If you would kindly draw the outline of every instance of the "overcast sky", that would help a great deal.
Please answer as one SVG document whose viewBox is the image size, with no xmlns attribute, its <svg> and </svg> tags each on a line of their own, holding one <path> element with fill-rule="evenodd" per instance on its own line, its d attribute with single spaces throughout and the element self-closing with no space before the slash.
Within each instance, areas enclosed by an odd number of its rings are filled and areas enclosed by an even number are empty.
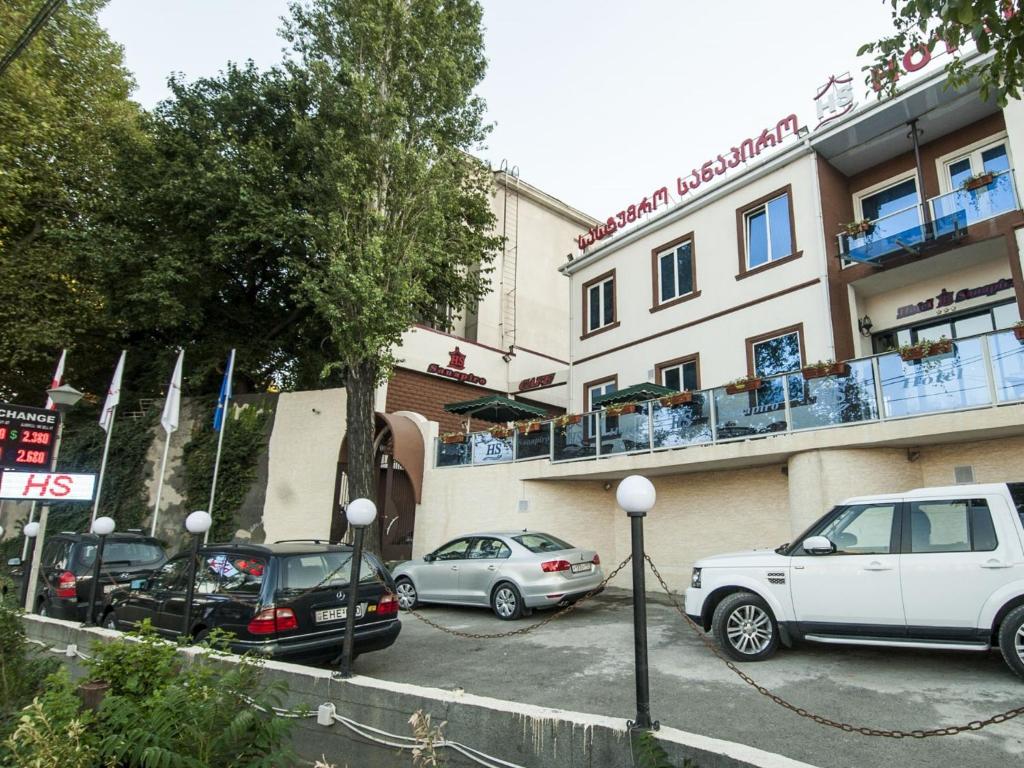
<svg viewBox="0 0 1024 768">
<path fill-rule="evenodd" d="M 483 0 L 489 73 L 480 89 L 495 128 L 480 155 L 497 167 L 504 160 L 520 169 L 522 179 L 602 220 L 664 185 L 674 194 L 675 179 L 792 112 L 813 129 L 816 119 L 813 96 L 831 75 L 852 71 L 860 103 L 866 100 L 856 48 L 890 31 L 889 2 L 870 0 Z M 287 0 L 113 0 L 99 17 L 114 39 L 124 46 L 127 63 L 138 81 L 135 99 L 148 108 L 169 94 L 164 81 L 172 71 L 191 78 L 215 74 L 229 61 L 252 59 L 262 68 L 280 62 L 284 43 L 277 35 Z"/>
</svg>

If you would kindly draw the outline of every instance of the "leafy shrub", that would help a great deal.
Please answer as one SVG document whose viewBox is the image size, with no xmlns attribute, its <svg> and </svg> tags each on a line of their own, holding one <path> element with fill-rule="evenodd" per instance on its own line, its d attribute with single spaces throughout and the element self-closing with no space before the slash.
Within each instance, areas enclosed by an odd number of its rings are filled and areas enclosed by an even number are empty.
<svg viewBox="0 0 1024 768">
<path fill-rule="evenodd" d="M 132 640 L 123 639 L 117 642 L 94 646 L 94 655 L 84 663 L 91 679 L 107 681 L 110 685 L 109 695 L 119 696 L 131 701 L 140 701 L 167 687 L 174 681 L 179 663 L 175 645 L 160 639 L 147 618 L 131 636 Z"/>
<path fill-rule="evenodd" d="M 31 702 L 41 689 L 46 676 L 57 669 L 59 662 L 55 659 L 42 658 L 31 652 L 20 617 L 22 612 L 15 607 L 16 595 L 10 595 L 4 600 L 0 600 L 0 742 L 4 739 L 14 727 L 18 711 Z"/>
</svg>

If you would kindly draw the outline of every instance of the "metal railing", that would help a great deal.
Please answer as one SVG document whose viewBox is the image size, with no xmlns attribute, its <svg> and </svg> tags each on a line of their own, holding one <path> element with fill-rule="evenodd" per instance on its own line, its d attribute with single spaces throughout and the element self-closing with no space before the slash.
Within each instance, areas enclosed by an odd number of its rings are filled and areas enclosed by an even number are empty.
<svg viewBox="0 0 1024 768">
<path fill-rule="evenodd" d="M 952 341 L 951 351 L 908 362 L 897 351 L 848 361 L 842 374 L 806 379 L 800 371 L 762 378 L 757 390 L 731 393 L 724 386 L 692 392 L 690 403 L 673 404 L 662 398 L 634 404 L 624 412 L 595 411 L 566 419 L 544 421 L 501 438 L 489 432 L 473 432 L 456 442 L 435 441 L 435 466 L 465 466 L 545 459 L 554 462 L 596 460 L 622 454 L 650 453 L 689 447 L 764 438 L 797 432 L 915 417 L 944 412 L 993 407 L 1024 401 L 1024 341 L 1019 341 L 1012 329 Z"/>
<path fill-rule="evenodd" d="M 1012 170 L 992 174 L 991 182 L 973 189 L 962 188 L 929 199 L 866 223 L 866 230 L 857 232 L 842 232 L 837 235 L 840 258 L 863 262 L 873 262 L 902 250 L 912 251 L 928 241 L 965 232 L 968 226 L 1016 209 L 1018 205 Z M 929 206 L 930 218 L 926 223 L 924 215 L 924 205 Z"/>
</svg>

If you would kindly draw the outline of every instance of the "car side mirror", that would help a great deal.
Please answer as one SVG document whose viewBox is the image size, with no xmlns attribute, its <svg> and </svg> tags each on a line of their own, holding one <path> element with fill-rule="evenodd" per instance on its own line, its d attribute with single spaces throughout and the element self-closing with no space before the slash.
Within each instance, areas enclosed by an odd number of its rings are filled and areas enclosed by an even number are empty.
<svg viewBox="0 0 1024 768">
<path fill-rule="evenodd" d="M 11 557 L 7 562 L 8 567 L 20 567 L 22 564 L 21 558 L 17 557 Z"/>
<path fill-rule="evenodd" d="M 835 545 L 826 536 L 810 536 L 801 543 L 803 548 L 809 555 L 825 555 L 835 553 Z"/>
<path fill-rule="evenodd" d="M 146 589 L 148 583 L 148 579 L 136 579 L 131 581 L 130 586 L 131 590 L 142 590 Z"/>
<path fill-rule="evenodd" d="M 427 563 L 433 562 L 436 558 L 437 557 L 433 554 L 426 554 L 423 558 L 425 562 L 429 562 Z"/>
</svg>

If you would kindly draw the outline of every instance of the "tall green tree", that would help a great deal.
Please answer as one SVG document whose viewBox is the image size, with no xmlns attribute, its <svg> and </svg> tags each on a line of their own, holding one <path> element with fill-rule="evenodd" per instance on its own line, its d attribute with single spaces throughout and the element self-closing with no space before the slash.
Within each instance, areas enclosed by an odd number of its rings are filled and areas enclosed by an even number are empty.
<svg viewBox="0 0 1024 768">
<path fill-rule="evenodd" d="M 97 356 L 94 341 L 106 311 L 103 285 L 98 277 L 109 254 L 97 242 L 97 219 L 106 204 L 116 172 L 116 159 L 125 144 L 133 142 L 138 133 L 138 108 L 128 99 L 132 81 L 123 64 L 121 48 L 110 40 L 95 18 L 106 0 L 68 0 L 0 78 L 0 361 L 0 397 L 40 403 L 60 348 L 88 351 L 90 356 L 72 356 L 72 367 L 78 360 L 87 367 Z M 39 0 L 5 0 L 0 5 L 0 47 L 7 51 L 41 6 Z"/>
<path fill-rule="evenodd" d="M 475 0 L 313 0 L 309 5 L 293 1 L 284 34 L 294 47 L 295 57 L 288 65 L 293 77 L 308 89 L 311 107 L 301 129 L 308 132 L 313 155 L 312 248 L 302 265 L 301 295 L 328 327 L 327 348 L 345 379 L 349 490 L 352 497 L 376 498 L 377 474 L 372 459 L 374 391 L 393 369 L 395 346 L 411 323 L 426 320 L 444 325 L 449 307 L 457 311 L 478 300 L 487 290 L 487 273 L 500 241 L 491 235 L 494 220 L 489 208 L 491 174 L 467 153 L 482 142 L 488 130 L 483 118 L 484 104 L 473 92 L 485 74 L 481 8 Z M 376 528 L 368 538 L 374 548 L 380 543 Z"/>
<path fill-rule="evenodd" d="M 987 99 L 991 93 L 1002 108 L 1010 98 L 1018 99 L 1024 79 L 1024 17 L 1018 3 L 1008 0 L 886 0 L 891 4 L 894 33 L 862 46 L 857 54 L 873 53 L 876 60 L 867 68 L 866 82 L 885 94 L 895 94 L 903 71 L 902 60 L 905 52 L 926 47 L 931 50 L 936 44 L 959 52 L 973 44 L 981 54 L 991 53 L 991 58 L 981 62 L 966 62 L 959 54 L 951 57 L 945 67 L 949 84 L 954 87 L 962 87 L 975 77 L 979 79 L 981 99 Z"/>
</svg>

